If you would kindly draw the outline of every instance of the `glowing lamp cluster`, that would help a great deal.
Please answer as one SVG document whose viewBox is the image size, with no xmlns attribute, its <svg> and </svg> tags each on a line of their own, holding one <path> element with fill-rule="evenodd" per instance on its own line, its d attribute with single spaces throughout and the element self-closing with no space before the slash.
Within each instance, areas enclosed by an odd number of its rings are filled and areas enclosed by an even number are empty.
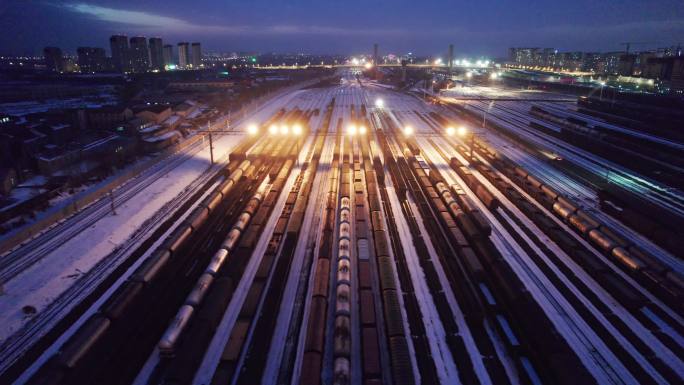
<svg viewBox="0 0 684 385">
<path fill-rule="evenodd" d="M 347 127 L 346 133 L 351 136 L 354 136 L 358 134 L 363 135 L 367 134 L 367 128 L 363 125 L 357 126 L 352 124 Z"/>
<path fill-rule="evenodd" d="M 448 127 L 447 127 L 445 131 L 448 136 L 452 136 L 456 135 L 460 137 L 463 137 L 467 135 L 468 131 L 468 130 L 465 126 L 461 126 L 457 128 L 455 128 L 450 126 Z"/>
</svg>

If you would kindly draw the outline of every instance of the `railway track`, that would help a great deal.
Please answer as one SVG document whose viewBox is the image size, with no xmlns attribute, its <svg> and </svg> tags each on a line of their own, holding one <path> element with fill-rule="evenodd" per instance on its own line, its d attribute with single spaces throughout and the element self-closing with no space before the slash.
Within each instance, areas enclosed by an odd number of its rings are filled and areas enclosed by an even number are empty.
<svg viewBox="0 0 684 385">
<path fill-rule="evenodd" d="M 372 86 L 359 78 L 349 78 L 338 86 L 299 93 L 295 101 L 260 126 L 263 131 L 301 125 L 306 133 L 300 138 L 268 135 L 236 148 L 223 178 L 215 180 L 176 221 L 180 225 L 160 237 L 93 308 L 71 334 L 61 337 L 36 370 L 22 377 L 27 383 L 244 384 L 356 385 L 467 384 L 676 384 L 684 378 L 684 320 L 671 277 L 672 267 L 640 247 L 638 240 L 624 240 L 605 223 L 562 195 L 563 190 L 535 178 L 533 171 L 513 159 L 491 150 L 491 142 L 476 141 L 472 158 L 462 142 L 441 136 L 444 122 L 438 108 L 424 106 L 419 100 Z M 373 95 L 383 95 L 389 107 L 367 107 Z M 569 184 L 565 192 L 586 189 L 582 184 Z M 414 136 L 400 129 L 408 125 L 416 129 Z"/>
</svg>

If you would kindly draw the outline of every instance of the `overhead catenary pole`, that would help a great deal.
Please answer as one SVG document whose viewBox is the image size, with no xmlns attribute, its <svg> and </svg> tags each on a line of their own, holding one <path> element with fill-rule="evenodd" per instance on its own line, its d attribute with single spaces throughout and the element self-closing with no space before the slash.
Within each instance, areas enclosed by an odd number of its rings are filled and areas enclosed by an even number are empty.
<svg viewBox="0 0 684 385">
<path fill-rule="evenodd" d="M 209 132 L 209 139 L 210 157 L 210 162 L 213 166 L 214 163 L 213 148 L 213 139 L 212 134 L 213 133 Z"/>
<path fill-rule="evenodd" d="M 212 165 L 214 164 L 213 145 L 213 138 L 211 130 L 211 122 L 212 121 L 208 120 L 207 127 L 207 129 L 209 137 L 210 160 L 210 164 Z"/>
<path fill-rule="evenodd" d="M 110 204 L 112 215 L 117 215 L 116 211 L 115 210 L 115 204 L 114 199 L 113 190 L 110 190 L 108 196 L 109 194 L 110 200 Z"/>
</svg>

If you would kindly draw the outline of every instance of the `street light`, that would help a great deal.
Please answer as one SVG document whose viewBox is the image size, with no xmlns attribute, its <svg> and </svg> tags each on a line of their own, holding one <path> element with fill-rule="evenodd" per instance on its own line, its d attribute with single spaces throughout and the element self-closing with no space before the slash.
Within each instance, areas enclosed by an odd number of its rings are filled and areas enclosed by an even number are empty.
<svg viewBox="0 0 684 385">
<path fill-rule="evenodd" d="M 365 135 L 367 131 L 367 128 L 363 125 L 361 125 L 358 129 L 358 130 L 361 135 Z"/>
<path fill-rule="evenodd" d="M 287 135 L 289 132 L 289 127 L 286 125 L 284 124 L 280 126 L 280 134 L 283 135 Z"/>
<path fill-rule="evenodd" d="M 483 116 L 483 120 L 482 127 L 485 128 L 486 128 L 486 121 L 487 113 L 492 109 L 494 105 L 494 101 L 491 101 L 488 106 L 488 108 L 484 110 Z"/>
<path fill-rule="evenodd" d="M 446 128 L 446 134 L 449 136 L 454 136 L 456 132 L 456 129 L 453 127 L 450 126 Z"/>
<path fill-rule="evenodd" d="M 599 83 L 601 87 L 600 92 L 600 100 L 602 100 L 602 96 L 604 88 L 604 87 L 606 84 L 606 82 L 604 81 L 603 81 L 599 82 Z"/>
<path fill-rule="evenodd" d="M 273 124 L 269 126 L 269 134 L 272 135 L 276 135 L 278 132 L 279 131 L 277 126 L 274 124 Z"/>
<path fill-rule="evenodd" d="M 414 131 L 413 127 L 409 126 L 405 126 L 403 130 L 403 134 L 406 136 L 410 136 L 413 135 Z"/>
<path fill-rule="evenodd" d="M 257 134 L 258 132 L 258 127 L 254 124 L 250 124 L 247 129 L 247 133 L 251 136 L 253 136 Z"/>
<path fill-rule="evenodd" d="M 354 125 L 352 124 L 347 127 L 347 134 L 351 136 L 352 136 L 356 135 L 357 131 L 357 127 Z"/>
<path fill-rule="evenodd" d="M 384 107 L 384 100 L 380 98 L 378 98 L 377 100 L 376 98 L 375 104 L 376 108 L 378 108 L 380 109 Z"/>
</svg>

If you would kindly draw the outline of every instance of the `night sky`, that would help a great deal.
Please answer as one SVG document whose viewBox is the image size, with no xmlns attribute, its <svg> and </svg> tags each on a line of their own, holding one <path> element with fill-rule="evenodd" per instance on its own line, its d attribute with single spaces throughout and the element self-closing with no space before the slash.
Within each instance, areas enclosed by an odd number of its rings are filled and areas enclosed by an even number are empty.
<svg viewBox="0 0 684 385">
<path fill-rule="evenodd" d="M 108 49 L 108 36 L 115 33 L 131 35 L 158 36 L 175 45 L 178 41 L 201 41 L 205 51 L 260 51 L 352 54 L 371 51 L 372 42 L 380 43 L 382 53 L 442 54 L 450 42 L 454 44 L 457 55 L 473 55 L 504 56 L 509 46 L 539 46 L 570 50 L 618 51 L 625 48 L 618 43 L 629 41 L 650 43 L 632 46 L 634 50 L 684 43 L 684 0 L 483 0 L 475 1 L 421 0 L 124 0 L 80 1 L 0 0 L 0 54 L 39 54 L 45 45 L 55 45 L 74 53 L 76 46 L 100 46 Z"/>
</svg>

